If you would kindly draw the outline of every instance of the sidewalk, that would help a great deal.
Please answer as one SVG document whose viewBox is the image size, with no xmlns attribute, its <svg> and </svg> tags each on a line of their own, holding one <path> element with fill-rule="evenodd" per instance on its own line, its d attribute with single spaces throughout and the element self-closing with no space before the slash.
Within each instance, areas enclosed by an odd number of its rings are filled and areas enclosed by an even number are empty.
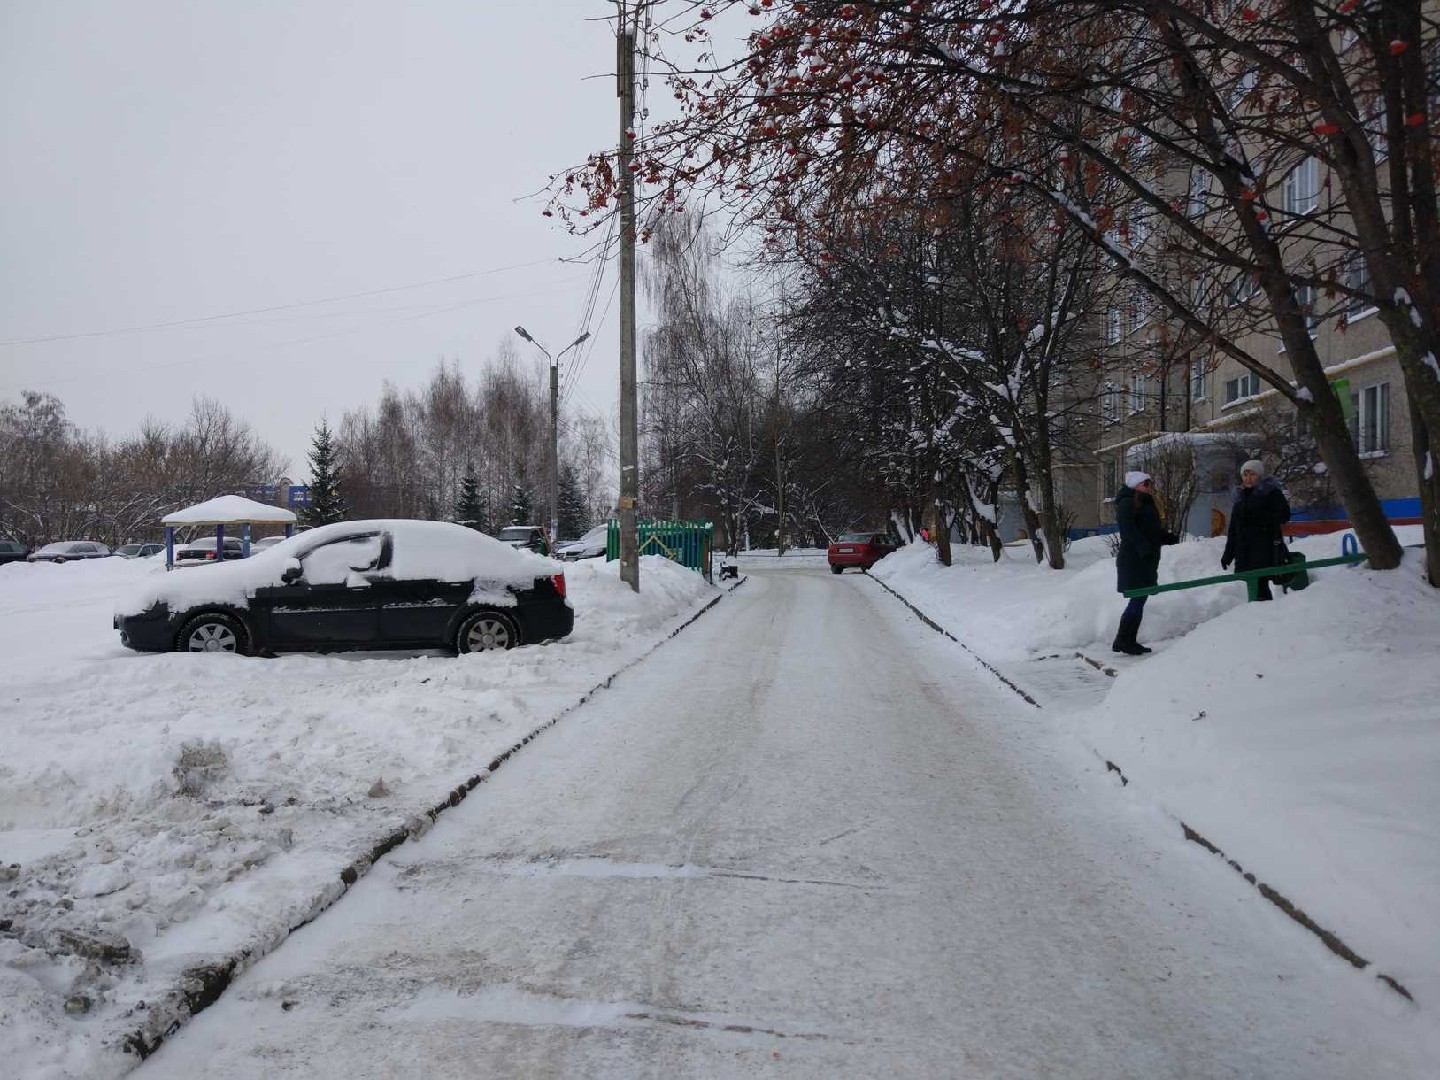
<svg viewBox="0 0 1440 1080">
<path fill-rule="evenodd" d="M 1157 650 L 1149 657 L 1116 656 L 1108 648 L 1123 602 L 1114 589 L 1114 567 L 1103 538 L 1072 544 L 1072 568 L 1058 573 L 1033 564 L 1026 551 L 1010 551 L 995 565 L 986 550 L 956 549 L 956 566 L 942 568 L 927 545 L 904 548 L 872 573 L 1037 700 L 1043 713 L 1123 772 L 1133 791 L 1189 827 L 1367 961 L 1365 970 L 1403 986 L 1422 1009 L 1440 1003 L 1440 789 L 1440 661 L 1440 598 L 1420 580 L 1418 560 L 1391 574 L 1339 567 L 1317 572 L 1311 588 L 1267 604 L 1246 604 L 1240 584 L 1163 595 L 1149 605 L 1140 638 Z M 1166 549 L 1159 580 L 1166 583 L 1216 573 L 1222 541 L 1200 541 Z M 1314 559 L 1336 554 L 1339 537 L 1315 537 L 1295 545 Z M 1113 679 L 1075 656 L 1078 651 L 1117 672 Z"/>
</svg>

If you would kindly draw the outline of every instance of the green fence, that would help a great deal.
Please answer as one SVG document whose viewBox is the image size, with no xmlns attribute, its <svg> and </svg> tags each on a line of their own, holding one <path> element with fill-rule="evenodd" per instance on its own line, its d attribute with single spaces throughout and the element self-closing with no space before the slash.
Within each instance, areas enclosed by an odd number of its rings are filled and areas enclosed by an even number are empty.
<svg viewBox="0 0 1440 1080">
<path fill-rule="evenodd" d="M 711 580 L 711 548 L 713 527 L 711 522 L 655 521 L 642 521 L 637 523 L 637 543 L 639 555 L 660 555 L 703 574 L 707 582 Z M 619 522 L 613 519 L 609 523 L 606 558 L 611 561 L 619 558 Z"/>
</svg>

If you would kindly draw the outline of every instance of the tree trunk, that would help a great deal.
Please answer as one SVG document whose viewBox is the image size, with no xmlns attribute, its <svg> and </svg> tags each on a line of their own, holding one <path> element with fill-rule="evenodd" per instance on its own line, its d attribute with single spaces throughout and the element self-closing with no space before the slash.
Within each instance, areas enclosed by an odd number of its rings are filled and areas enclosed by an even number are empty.
<svg viewBox="0 0 1440 1080">
<path fill-rule="evenodd" d="M 941 484 L 937 478 L 932 489 L 932 504 L 935 520 L 935 538 L 937 560 L 946 567 L 952 566 L 952 557 L 949 522 L 943 499 Z"/>
<path fill-rule="evenodd" d="M 1044 535 L 1050 568 L 1059 570 L 1064 568 L 1064 538 L 1059 508 L 1055 498 L 1050 439 L 1051 435 L 1048 419 L 1044 411 L 1048 406 L 1048 402 L 1042 399 L 1038 416 L 1038 436 L 1035 449 L 1036 482 L 1039 488 Z"/>
<path fill-rule="evenodd" d="M 981 536 L 991 549 L 993 560 L 999 562 L 1003 553 L 1003 545 L 994 526 L 989 520 L 978 516 L 976 523 Z"/>
<path fill-rule="evenodd" d="M 1014 487 L 1035 557 L 1037 563 L 1044 561 L 1045 556 L 1044 543 L 1040 518 L 1031 504 L 1029 496 L 1029 484 L 1028 475 L 1023 458 L 1012 445 L 1011 450 L 1011 465 L 1014 478 Z"/>
<path fill-rule="evenodd" d="M 1427 580 L 1431 586 L 1440 588 L 1440 446 L 1433 437 L 1414 395 L 1408 398 L 1412 432 L 1412 448 L 1421 502 L 1421 520 L 1424 536 Z"/>
<path fill-rule="evenodd" d="M 1319 452 L 1362 548 L 1374 569 L 1394 569 L 1401 564 L 1402 550 L 1386 517 L 1379 498 L 1363 468 L 1337 398 L 1318 362 L 1294 364 L 1298 382 L 1310 393 L 1311 401 L 1299 403 L 1302 413 L 1307 415 Z"/>
</svg>

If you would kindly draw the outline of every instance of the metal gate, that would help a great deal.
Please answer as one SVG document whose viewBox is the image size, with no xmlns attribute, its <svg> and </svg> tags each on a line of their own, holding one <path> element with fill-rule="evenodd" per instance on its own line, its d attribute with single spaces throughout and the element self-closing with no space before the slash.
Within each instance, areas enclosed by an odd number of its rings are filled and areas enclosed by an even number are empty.
<svg viewBox="0 0 1440 1080">
<path fill-rule="evenodd" d="M 711 553 L 713 526 L 709 521 L 637 521 L 637 546 L 639 555 L 660 555 L 702 574 L 707 581 L 711 581 Z M 619 521 L 613 519 L 609 523 L 606 558 L 615 561 L 619 556 Z"/>
</svg>

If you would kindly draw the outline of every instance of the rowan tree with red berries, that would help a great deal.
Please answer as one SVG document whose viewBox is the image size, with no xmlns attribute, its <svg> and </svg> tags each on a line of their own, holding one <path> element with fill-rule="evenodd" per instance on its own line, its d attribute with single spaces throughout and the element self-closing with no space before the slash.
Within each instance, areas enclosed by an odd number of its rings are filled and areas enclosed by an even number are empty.
<svg viewBox="0 0 1440 1080">
<path fill-rule="evenodd" d="M 657 59 L 684 43 L 699 50 L 698 62 L 682 67 L 672 55 L 668 79 L 681 115 L 646 134 L 635 168 L 650 213 L 666 213 L 702 192 L 782 248 L 802 250 L 808 236 L 842 227 L 849 215 L 940 204 L 960 185 L 1002 184 L 1027 191 L 1110 256 L 1113 272 L 1155 298 L 1171 328 L 1250 370 L 1292 406 L 1309 431 L 1374 567 L 1398 566 L 1401 551 L 1361 463 L 1309 331 L 1358 295 L 1375 306 L 1395 345 L 1409 397 L 1432 583 L 1440 585 L 1440 473 L 1431 450 L 1440 434 L 1440 276 L 1433 126 L 1438 26 L 1421 0 L 1259 0 L 1238 4 L 1216 0 L 1032 0 L 918 0 L 670 3 L 669 38 L 648 43 Z M 556 208 L 568 216 L 603 211 L 614 197 L 613 155 L 603 154 L 558 185 Z M 758 21 L 739 60 L 716 61 L 709 27 L 741 12 Z M 1312 208 L 1287 206 L 1285 180 L 1312 157 L 1324 167 L 1331 184 Z M 1208 302 L 1227 278 L 1254 283 L 1247 307 Z M 1257 333 L 1284 348 L 1286 371 L 1253 345 Z"/>
</svg>

